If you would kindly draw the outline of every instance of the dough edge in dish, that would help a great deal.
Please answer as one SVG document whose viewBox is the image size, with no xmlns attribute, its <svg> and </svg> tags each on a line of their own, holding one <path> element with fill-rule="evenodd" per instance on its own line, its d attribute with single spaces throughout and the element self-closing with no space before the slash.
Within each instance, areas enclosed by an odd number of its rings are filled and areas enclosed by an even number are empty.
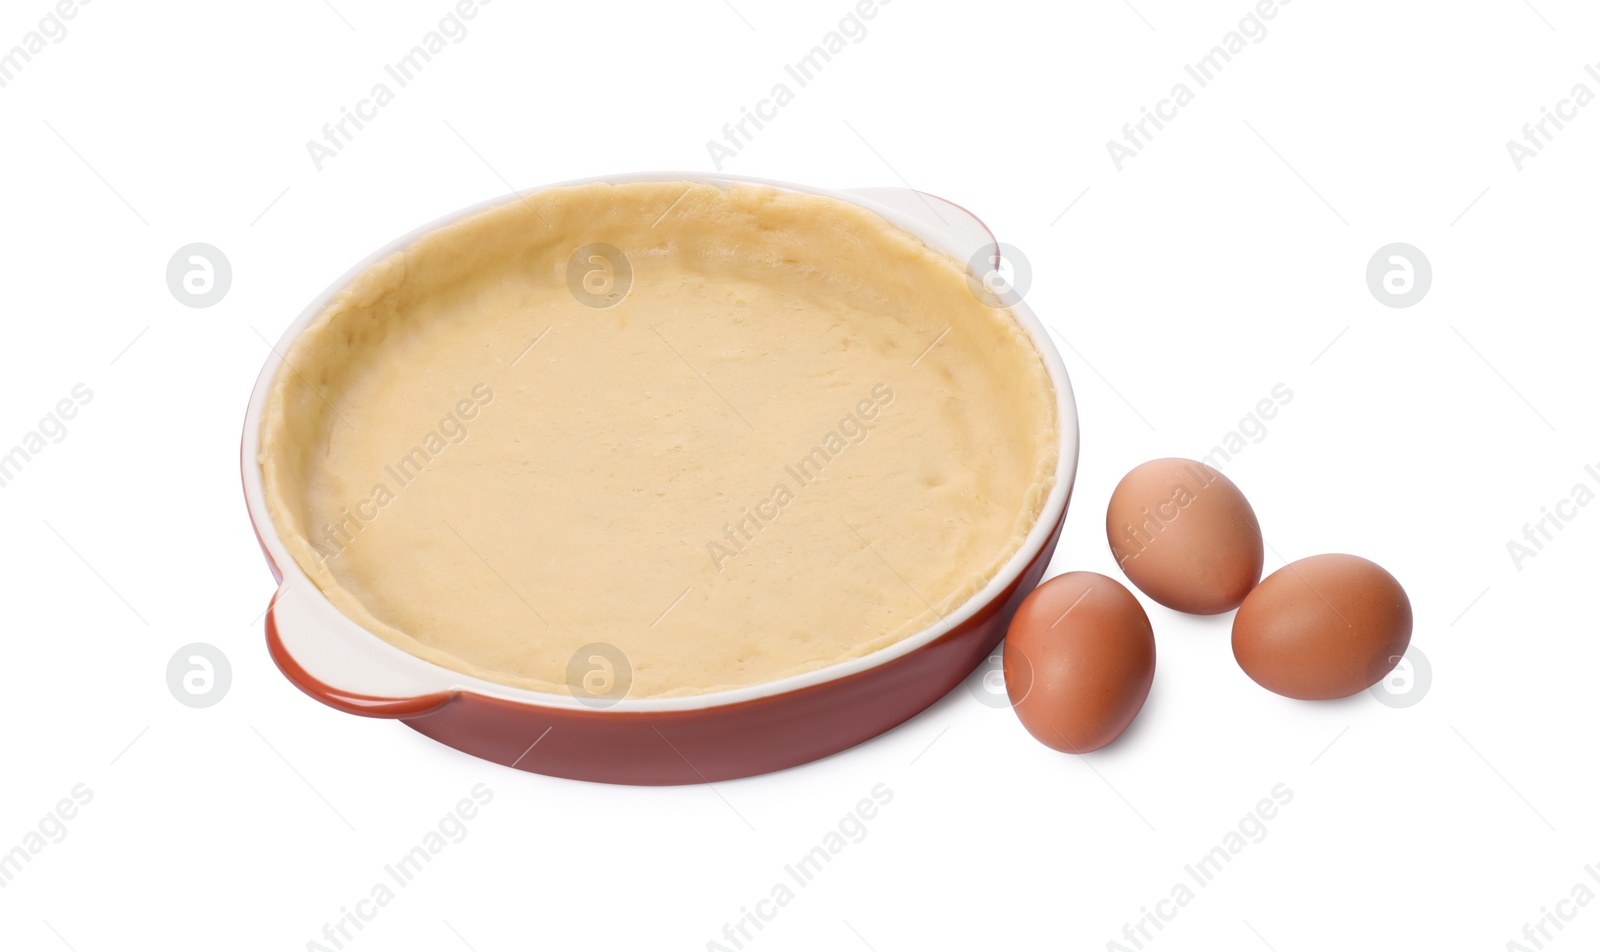
<svg viewBox="0 0 1600 952">
<path fill-rule="evenodd" d="M 334 345 L 343 334 L 345 347 L 353 347 L 363 333 L 383 334 L 383 314 L 404 309 L 419 261 L 436 271 L 443 264 L 468 273 L 485 256 L 465 248 L 485 233 L 508 233 L 549 216 L 561 220 L 561 209 L 628 200 L 653 212 L 689 214 L 731 202 L 733 214 L 824 214 L 860 230 L 890 255 L 904 258 L 906 270 L 925 269 L 931 280 L 966 283 L 965 267 L 864 208 L 833 198 L 761 186 L 723 186 L 664 181 L 623 185 L 595 184 L 548 189 L 475 213 L 429 232 L 407 247 L 363 270 L 339 291 L 290 345 L 268 391 L 262 415 L 258 458 L 268 513 L 287 552 L 335 608 L 373 634 L 424 661 L 497 684 L 561 695 L 572 693 L 566 682 L 478 664 L 420 639 L 375 615 L 365 600 L 343 583 L 313 542 L 307 519 L 307 474 L 315 472 L 328 445 L 302 438 L 307 432 L 327 436 L 338 421 L 337 396 L 328 397 L 330 385 L 337 386 L 348 352 Z M 1020 391 L 1031 391 L 1032 409 L 1039 417 L 1030 434 L 1034 444 L 1017 450 L 1034 456 L 1030 480 L 1019 501 L 1008 539 L 986 564 L 976 566 L 963 584 L 928 597 L 934 613 L 942 617 L 958 609 L 989 583 L 1016 553 L 1036 522 L 1054 485 L 1060 446 L 1055 394 L 1036 346 L 1008 309 L 966 308 L 966 320 L 994 322 L 981 329 L 1014 348 Z M 843 663 L 892 645 L 932 626 L 934 617 L 909 618 L 844 650 L 803 660 L 754 680 L 729 678 L 709 683 L 660 686 L 632 697 L 662 698 L 699 695 L 770 682 Z M 602 633 L 588 640 L 608 641 Z"/>
</svg>

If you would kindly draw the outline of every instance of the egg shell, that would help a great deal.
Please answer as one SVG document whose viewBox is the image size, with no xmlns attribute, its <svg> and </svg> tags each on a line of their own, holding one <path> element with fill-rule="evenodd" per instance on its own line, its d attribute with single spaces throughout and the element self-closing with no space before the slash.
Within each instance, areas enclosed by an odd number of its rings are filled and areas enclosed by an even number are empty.
<svg viewBox="0 0 1600 952">
<path fill-rule="evenodd" d="M 1413 626 L 1412 604 L 1400 584 L 1387 570 L 1364 558 L 1346 554 L 1324 554 L 1298 560 L 1271 574 L 1248 595 L 1233 621 L 1232 648 L 1240 667 L 1260 685 L 1282 696 L 1310 700 L 1341 698 L 1361 692 L 1381 680 L 1395 667 L 1409 644 Z"/>
<path fill-rule="evenodd" d="M 1004 678 L 1012 707 L 1027 730 L 1040 742 L 1060 752 L 1084 753 L 1102 748 L 1121 734 L 1136 717 L 1148 697 L 1155 671 L 1155 643 L 1150 621 L 1138 599 L 1117 581 L 1093 572 L 1070 572 L 1045 581 L 1022 602 L 1009 627 L 1002 655 Z"/>
<path fill-rule="evenodd" d="M 1130 581 L 1152 599 L 1169 608 L 1192 614 L 1218 614 L 1237 608 L 1260 578 L 1264 560 L 1261 530 L 1251 505 L 1234 483 L 1211 466 L 1179 457 L 1148 461 L 1133 469 L 1119 482 L 1108 505 L 1106 521 L 1107 538 L 1114 557 Z"/>
</svg>

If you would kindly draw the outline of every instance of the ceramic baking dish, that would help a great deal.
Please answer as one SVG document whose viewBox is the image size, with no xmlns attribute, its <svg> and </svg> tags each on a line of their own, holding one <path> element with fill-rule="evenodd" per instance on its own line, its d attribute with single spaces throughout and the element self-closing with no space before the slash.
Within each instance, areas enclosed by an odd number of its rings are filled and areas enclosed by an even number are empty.
<svg viewBox="0 0 1600 952">
<path fill-rule="evenodd" d="M 1039 583 L 1059 538 L 1075 473 L 1078 446 L 1075 404 L 1063 363 L 1043 324 L 1023 301 L 1010 307 L 1040 353 L 1054 388 L 1061 443 L 1054 487 L 1025 542 L 987 586 L 936 625 L 873 653 L 811 672 L 753 686 L 686 697 L 620 700 L 601 708 L 572 697 L 508 687 L 441 667 L 404 652 L 338 612 L 289 556 L 267 512 L 258 457 L 262 413 L 270 383 L 294 340 L 354 276 L 433 230 L 518 197 L 512 194 L 461 210 L 402 237 L 367 258 L 324 292 L 289 326 L 265 363 L 247 408 L 241 450 L 244 496 L 259 541 L 279 585 L 264 618 L 268 652 L 287 678 L 304 692 L 336 710 L 369 717 L 394 719 L 446 745 L 499 764 L 553 776 L 604 782 L 659 785 L 710 782 L 758 774 L 807 763 L 869 740 L 916 715 L 957 685 L 994 650 L 1019 602 Z M 761 185 L 840 199 L 871 211 L 959 261 L 985 260 L 999 250 L 986 226 L 963 208 L 922 193 L 896 188 L 834 191 L 758 179 L 697 173 L 654 173 L 604 177 L 564 183 L 666 181 Z"/>
</svg>

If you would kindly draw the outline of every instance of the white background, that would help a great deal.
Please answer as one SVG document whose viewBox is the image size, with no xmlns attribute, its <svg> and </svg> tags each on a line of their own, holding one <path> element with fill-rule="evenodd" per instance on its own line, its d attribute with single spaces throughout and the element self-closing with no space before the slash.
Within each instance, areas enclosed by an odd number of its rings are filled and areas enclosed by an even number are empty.
<svg viewBox="0 0 1600 952">
<path fill-rule="evenodd" d="M 495 797 L 450 847 L 346 946 L 353 949 L 706 948 L 878 783 L 893 801 L 746 948 L 1106 948 L 1279 783 L 1294 799 L 1146 948 L 1503 949 L 1547 909 L 1576 914 L 1546 947 L 1581 949 L 1600 943 L 1600 905 L 1560 905 L 1600 859 L 1593 779 L 1597 505 L 1586 508 L 1519 570 L 1505 547 L 1600 465 L 1594 410 L 1597 103 L 1517 171 L 1505 146 L 1600 63 L 1600 13 L 1578 0 L 1294 3 L 1120 173 L 1105 149 L 1250 10 L 1249 2 L 892 3 L 724 169 L 824 186 L 912 185 L 970 207 L 1032 260 L 1031 304 L 1060 334 L 1081 405 L 1083 454 L 1072 509 L 1052 570 L 1116 571 L 1103 538 L 1104 503 L 1120 474 L 1151 456 L 1204 454 L 1279 382 L 1295 397 L 1226 471 L 1252 499 L 1269 542 L 1268 569 L 1319 551 L 1354 551 L 1387 566 L 1409 589 L 1433 682 L 1416 706 L 1291 702 L 1256 687 L 1232 661 L 1228 618 L 1190 619 L 1147 602 L 1159 642 L 1157 682 L 1137 724 L 1113 747 L 1082 758 L 1053 753 L 965 687 L 894 732 L 820 764 L 710 788 L 632 789 L 555 780 L 471 760 L 401 727 L 324 709 L 294 689 L 267 659 L 259 618 L 273 587 L 246 520 L 237 477 L 239 424 L 267 345 L 327 284 L 378 246 L 434 217 L 508 190 L 611 171 L 712 168 L 707 146 L 851 10 L 850 2 L 494 3 L 321 172 L 305 148 L 452 9 L 447 0 L 122 4 L 99 0 L 0 91 L 1 453 L 81 382 L 95 394 L 68 432 L 0 491 L 5 660 L 0 852 L 17 845 L 76 783 L 94 799 L 0 894 L 0 946 L 22 949 L 304 949 L 479 782 Z M 1434 265 L 1432 291 L 1408 310 L 1381 306 L 1363 277 L 1372 252 L 1395 240 L 1418 245 Z M 167 659 L 189 642 L 211 642 L 232 660 L 232 691 L 204 711 L 180 706 L 166 687 Z M 182 306 L 164 281 L 168 258 L 191 241 L 218 245 L 233 263 L 232 290 L 209 310 Z M 0 11 L 0 52 L 36 26 L 47 0 L 9 0 Z"/>
</svg>

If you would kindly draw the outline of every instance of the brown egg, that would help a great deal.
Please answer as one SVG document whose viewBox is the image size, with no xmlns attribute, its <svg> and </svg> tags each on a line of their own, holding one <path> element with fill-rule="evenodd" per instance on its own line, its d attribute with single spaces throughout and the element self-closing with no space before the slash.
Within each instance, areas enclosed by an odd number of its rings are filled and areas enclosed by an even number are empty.
<svg viewBox="0 0 1600 952">
<path fill-rule="evenodd" d="M 1346 697 L 1373 686 L 1393 669 L 1409 645 L 1413 624 L 1412 606 L 1404 590 L 1392 575 L 1371 561 L 1353 555 L 1325 554 L 1294 561 L 1266 578 L 1248 595 L 1233 621 L 1232 644 L 1237 662 L 1254 681 L 1273 692 L 1292 698 L 1316 700 Z"/>
<path fill-rule="evenodd" d="M 1122 733 L 1142 708 L 1154 678 L 1155 644 L 1150 621 L 1138 600 L 1119 582 L 1094 572 L 1070 572 L 1045 581 L 1024 600 L 1010 624 L 1003 651 L 1003 672 L 1009 698 L 1021 722 L 1034 737 L 1052 749 L 1082 754 L 1103 747 Z"/>
<path fill-rule="evenodd" d="M 1116 487 L 1109 502 L 1106 520 L 1108 543 L 1122 570 L 1136 587 L 1163 606 L 1193 614 L 1219 614 L 1238 607 L 1260 578 L 1264 557 L 1260 528 L 1251 506 L 1234 483 L 1208 465 L 1187 459 L 1167 458 L 1147 462 L 1130 471 Z"/>
</svg>

